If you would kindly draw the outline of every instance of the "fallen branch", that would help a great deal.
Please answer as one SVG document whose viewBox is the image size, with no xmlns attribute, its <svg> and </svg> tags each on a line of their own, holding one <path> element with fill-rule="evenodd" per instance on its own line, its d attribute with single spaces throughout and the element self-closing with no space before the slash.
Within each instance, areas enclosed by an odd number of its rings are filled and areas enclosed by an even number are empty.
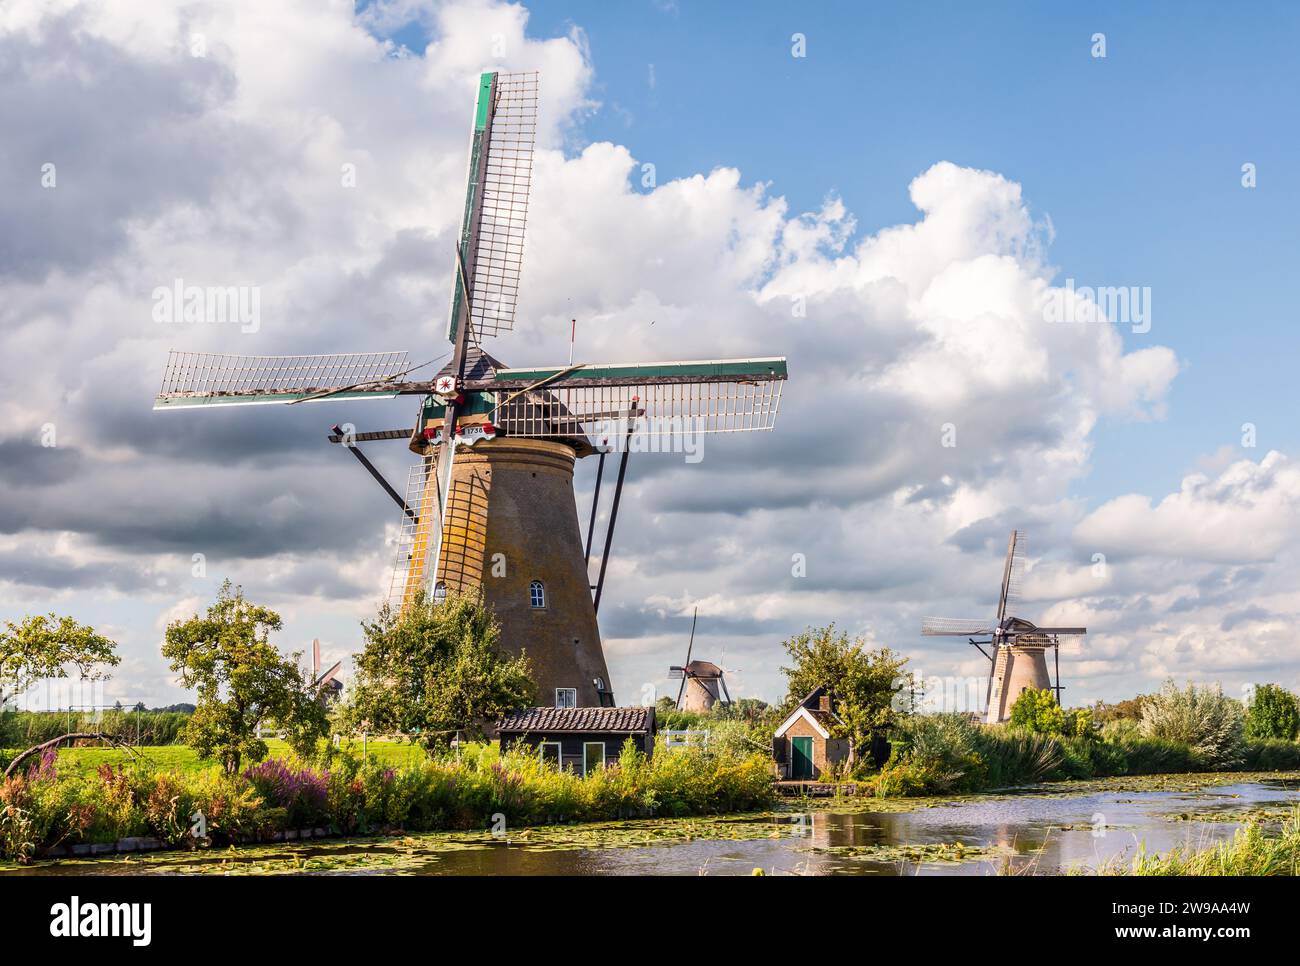
<svg viewBox="0 0 1300 966">
<path fill-rule="evenodd" d="M 79 732 L 72 732 L 60 736 L 27 749 L 14 758 L 7 767 L 4 773 L 6 779 L 12 775 L 23 761 L 35 755 L 40 754 L 49 749 L 57 747 L 61 742 L 80 739 L 92 739 L 103 740 L 116 747 L 122 748 L 139 757 L 138 752 L 129 745 L 109 735 L 103 733 Z"/>
</svg>

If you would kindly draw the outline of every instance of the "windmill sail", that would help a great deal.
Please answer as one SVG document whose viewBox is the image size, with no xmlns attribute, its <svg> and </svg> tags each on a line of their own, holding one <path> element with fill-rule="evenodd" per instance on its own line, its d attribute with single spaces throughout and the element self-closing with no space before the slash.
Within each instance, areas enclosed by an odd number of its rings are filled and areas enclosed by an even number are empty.
<svg viewBox="0 0 1300 966">
<path fill-rule="evenodd" d="M 250 356 L 172 350 L 169 355 L 161 389 L 155 399 L 154 410 L 210 406 L 258 405 L 334 399 L 393 398 L 400 393 L 427 393 L 428 384 L 400 381 L 410 370 L 407 352 L 383 352 L 288 356 Z"/>
<path fill-rule="evenodd" d="M 683 693 L 686 687 L 688 671 L 691 665 L 691 655 L 693 648 L 693 642 L 698 616 L 698 606 L 693 611 L 692 625 L 684 664 L 679 668 L 670 668 L 670 679 L 680 679 L 682 683 L 679 688 L 679 692 L 674 706 L 680 708 Z"/>
<path fill-rule="evenodd" d="M 960 636 L 964 637 L 979 636 L 987 636 L 993 634 L 993 627 L 988 620 L 927 617 L 922 619 L 922 636 Z"/>
<path fill-rule="evenodd" d="M 563 368 L 523 369 L 498 369 L 480 388 L 495 391 L 494 421 L 507 435 L 540 438 L 623 435 L 629 431 L 655 436 L 771 430 L 774 426 L 787 373 L 784 358 L 761 358 L 644 364 L 591 365 Z"/>
<path fill-rule="evenodd" d="M 997 621 L 1000 626 L 1006 615 L 1008 604 L 1018 598 L 1023 574 L 1023 533 L 1014 529 L 1010 535 L 999 598 L 997 613 Z"/>
<path fill-rule="evenodd" d="M 460 260 L 466 273 L 471 297 L 469 304 L 470 336 L 475 340 L 513 329 L 518 300 L 526 222 L 531 189 L 539 96 L 539 74 L 534 72 L 485 74 L 481 82 L 479 109 L 471 142 L 465 219 L 462 229 Z M 454 286 L 449 335 L 454 336 L 460 323 L 464 282 L 458 264 L 453 268 L 459 283 Z"/>
</svg>

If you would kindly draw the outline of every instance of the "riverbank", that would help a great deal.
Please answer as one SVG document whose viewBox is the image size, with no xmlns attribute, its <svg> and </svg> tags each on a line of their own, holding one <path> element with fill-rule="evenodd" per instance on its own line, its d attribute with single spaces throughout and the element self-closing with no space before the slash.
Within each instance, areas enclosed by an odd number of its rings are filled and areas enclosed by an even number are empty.
<svg viewBox="0 0 1300 966">
<path fill-rule="evenodd" d="M 339 835 L 521 828 L 526 826 L 661 816 L 714 815 L 763 809 L 774 801 L 769 762 L 762 756 L 735 757 L 688 749 L 648 757 L 628 745 L 615 767 L 595 770 L 584 776 L 555 770 L 530 754 L 484 746 L 453 761 L 422 760 L 399 768 L 338 753 L 322 766 L 271 758 L 229 776 L 212 767 L 196 772 L 162 771 L 139 765 L 101 765 L 92 773 L 62 770 L 54 752 L 0 784 L 0 858 L 26 864 L 67 850 L 75 854 L 113 851 L 124 841 L 131 852 L 167 847 L 242 845 L 310 836 Z"/>
<path fill-rule="evenodd" d="M 1229 841 L 1254 818 L 1260 840 L 1272 838 L 1300 802 L 1300 773 L 1245 775 L 1197 774 L 1057 783 L 984 794 L 901 799 L 826 799 L 778 803 L 775 808 L 718 816 L 643 819 L 520 827 L 383 835 L 249 845 L 196 847 L 191 850 L 53 861 L 39 858 L 26 867 L 5 866 L 9 875 L 224 874 L 515 874 L 750 874 L 755 868 L 771 874 L 969 875 L 1087 873 L 1119 874 L 1131 868 L 1136 856 L 1191 855 Z"/>
</svg>

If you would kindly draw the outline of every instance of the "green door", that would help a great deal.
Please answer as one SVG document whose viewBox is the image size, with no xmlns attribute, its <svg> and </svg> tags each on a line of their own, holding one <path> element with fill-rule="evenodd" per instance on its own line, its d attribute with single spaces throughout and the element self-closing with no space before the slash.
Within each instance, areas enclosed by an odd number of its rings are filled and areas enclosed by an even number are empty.
<svg viewBox="0 0 1300 966">
<path fill-rule="evenodd" d="M 809 780 L 814 777 L 813 762 L 813 737 L 791 737 L 791 778 L 797 780 Z"/>
</svg>

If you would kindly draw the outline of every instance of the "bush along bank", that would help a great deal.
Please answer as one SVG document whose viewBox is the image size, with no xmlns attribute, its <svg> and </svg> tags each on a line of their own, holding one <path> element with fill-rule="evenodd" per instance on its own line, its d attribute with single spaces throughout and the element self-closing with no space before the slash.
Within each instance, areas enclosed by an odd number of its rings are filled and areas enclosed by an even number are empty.
<svg viewBox="0 0 1300 966">
<path fill-rule="evenodd" d="M 535 755 L 487 748 L 460 761 L 426 761 L 402 769 L 362 763 L 348 755 L 337 755 L 326 765 L 316 766 L 293 760 L 269 759 L 230 776 L 215 767 L 198 773 L 156 771 L 141 767 L 102 767 L 92 775 L 60 775 L 53 754 L 0 784 L 0 858 L 23 863 L 51 855 L 91 853 L 156 847 L 179 848 L 275 840 L 322 834 L 348 835 L 490 828 L 493 815 L 502 814 L 510 826 L 641 817 L 717 814 L 766 808 L 772 801 L 771 766 L 762 755 L 738 757 L 688 749 L 659 749 L 651 759 L 628 745 L 616 765 L 581 776 L 542 764 Z"/>
<path fill-rule="evenodd" d="M 882 797 L 970 792 L 1048 781 L 1213 771 L 1300 771 L 1300 743 L 1278 739 L 1240 741 L 1229 754 L 1217 747 L 1210 755 L 1189 742 L 1146 735 L 1135 722 L 1116 722 L 1098 730 L 1089 726 L 1075 734 L 1046 734 L 1012 726 L 973 725 L 965 715 L 937 714 L 906 718 L 895 728 L 891 758 L 878 774 L 865 778 L 871 790 Z"/>
</svg>

